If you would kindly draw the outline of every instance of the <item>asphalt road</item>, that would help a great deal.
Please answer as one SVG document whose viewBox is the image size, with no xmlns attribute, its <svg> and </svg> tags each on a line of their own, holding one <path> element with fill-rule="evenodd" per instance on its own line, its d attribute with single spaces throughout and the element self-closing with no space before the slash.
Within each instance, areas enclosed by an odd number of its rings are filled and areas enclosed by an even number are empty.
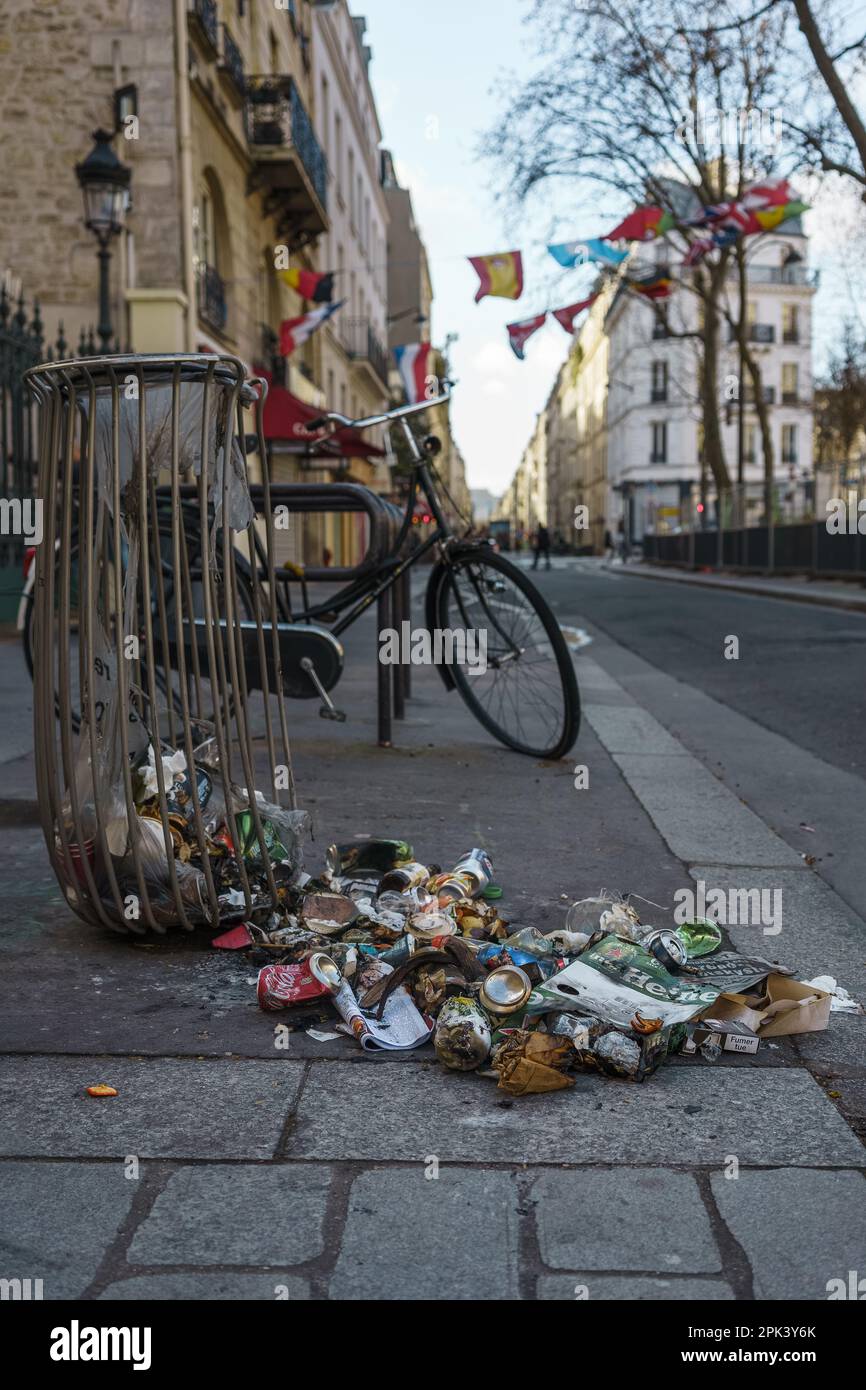
<svg viewBox="0 0 866 1390">
<path fill-rule="evenodd" d="M 592 563 L 535 573 L 536 580 L 556 607 L 561 621 L 592 624 L 660 670 L 703 691 L 838 768 L 866 778 L 866 615 L 626 576 Z M 733 635 L 739 639 L 739 659 L 725 659 L 725 640 Z"/>
<path fill-rule="evenodd" d="M 866 813 L 866 615 L 625 575 L 594 560 L 567 560 L 534 575 L 562 623 L 585 628 L 594 641 L 587 649 L 663 727 L 730 789 L 862 916 L 866 902 L 866 864 L 861 850 Z M 724 657 L 730 637 L 738 638 L 738 659 Z"/>
</svg>

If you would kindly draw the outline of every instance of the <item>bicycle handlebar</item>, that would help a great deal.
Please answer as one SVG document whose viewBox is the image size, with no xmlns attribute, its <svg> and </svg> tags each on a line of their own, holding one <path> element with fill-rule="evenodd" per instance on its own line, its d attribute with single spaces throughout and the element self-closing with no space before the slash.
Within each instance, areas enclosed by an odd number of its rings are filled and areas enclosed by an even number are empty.
<svg viewBox="0 0 866 1390">
<path fill-rule="evenodd" d="M 447 402 L 451 397 L 452 380 L 445 380 L 443 394 L 432 398 L 398 407 L 378 415 L 353 420 L 337 412 L 328 411 L 308 421 L 305 429 L 312 431 L 322 428 L 328 424 L 361 430 L 390 422 Z"/>
</svg>

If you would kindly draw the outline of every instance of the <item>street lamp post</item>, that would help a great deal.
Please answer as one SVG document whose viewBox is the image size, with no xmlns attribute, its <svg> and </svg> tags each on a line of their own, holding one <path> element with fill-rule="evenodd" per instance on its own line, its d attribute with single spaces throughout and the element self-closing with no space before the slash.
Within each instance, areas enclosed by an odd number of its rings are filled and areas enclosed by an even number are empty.
<svg viewBox="0 0 866 1390">
<path fill-rule="evenodd" d="M 99 320 L 97 331 L 104 353 L 108 353 L 112 334 L 109 269 L 111 256 L 110 241 L 123 230 L 128 205 L 131 169 L 119 160 L 111 146 L 113 135 L 99 128 L 93 133 L 94 147 L 85 159 L 74 167 L 83 194 L 85 213 L 85 224 L 97 237 L 99 269 Z"/>
</svg>

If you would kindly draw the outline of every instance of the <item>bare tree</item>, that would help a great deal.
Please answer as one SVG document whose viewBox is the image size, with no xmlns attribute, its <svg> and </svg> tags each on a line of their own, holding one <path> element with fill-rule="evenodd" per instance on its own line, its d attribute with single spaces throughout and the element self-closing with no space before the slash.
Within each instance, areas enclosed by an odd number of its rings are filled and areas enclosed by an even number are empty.
<svg viewBox="0 0 866 1390">
<path fill-rule="evenodd" d="M 781 69 L 788 15 L 774 5 L 744 21 L 741 6 L 726 0 L 704 8 L 702 28 L 700 8 L 681 0 L 536 0 L 528 20 L 538 36 L 542 67 L 516 93 L 509 91 L 502 117 L 484 143 L 501 176 L 500 196 L 523 204 L 555 180 L 589 180 L 627 199 L 659 205 L 675 218 L 670 240 L 683 252 L 697 235 L 683 223 L 698 207 L 738 196 L 757 175 L 792 171 L 779 166 L 785 151 L 764 141 L 764 132 L 748 113 L 775 110 L 781 103 L 786 81 Z M 719 337 L 723 314 L 721 301 L 733 254 L 728 246 L 681 282 L 703 304 L 698 328 L 674 332 L 660 303 L 653 307 L 671 335 L 695 338 L 700 356 L 699 376 L 706 462 L 720 491 L 731 486 L 722 440 L 719 383 Z M 759 380 L 761 369 L 746 345 L 746 363 Z"/>
</svg>

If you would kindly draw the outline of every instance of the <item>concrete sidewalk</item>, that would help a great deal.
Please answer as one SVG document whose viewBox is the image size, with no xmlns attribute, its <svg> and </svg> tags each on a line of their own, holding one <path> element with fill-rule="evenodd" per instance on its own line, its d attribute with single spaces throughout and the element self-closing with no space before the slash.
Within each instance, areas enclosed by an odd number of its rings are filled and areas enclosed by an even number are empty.
<svg viewBox="0 0 866 1390">
<path fill-rule="evenodd" d="M 608 564 L 607 568 L 615 568 L 617 574 L 728 590 L 741 593 L 866 613 L 866 589 L 861 582 L 827 581 L 793 577 L 765 578 L 759 575 L 745 576 L 707 571 L 690 571 L 673 567 L 629 561 L 625 564 L 618 563 Z"/>
<path fill-rule="evenodd" d="M 32 822 L 32 761 L 21 745 L 30 689 L 11 664 L 20 653 L 2 650 L 9 741 L 1 766 L 4 985 L 1 1277 L 43 1278 L 45 1298 L 575 1298 L 719 1299 L 826 1298 L 826 1281 L 864 1266 L 863 1148 L 854 1130 L 866 1102 L 861 1019 L 833 1017 L 829 1033 L 763 1046 L 754 1058 L 725 1055 L 717 1064 L 675 1058 L 642 1087 L 583 1074 L 569 1093 L 510 1100 L 488 1079 L 443 1072 L 427 1047 L 394 1060 L 363 1055 L 349 1039 L 320 1043 L 298 1031 L 277 1051 L 272 1021 L 255 1007 L 255 969 L 242 958 L 209 949 L 209 934 L 129 941 L 103 935 L 73 918 L 49 872 L 40 830 Z M 593 645 L 576 656 L 586 715 L 578 746 L 561 764 L 534 763 L 496 745 L 430 669 L 413 669 L 413 698 L 390 751 L 376 748 L 374 632 L 369 618 L 348 637 L 346 677 L 333 696 L 351 715 L 345 726 L 320 721 L 315 703 L 289 705 L 298 794 L 315 821 L 306 864 L 315 873 L 328 843 L 366 833 L 409 838 L 423 862 L 449 864 L 473 843 L 488 847 L 505 894 L 501 911 L 515 925 L 560 926 L 568 903 L 604 887 L 642 894 L 654 921 L 670 922 L 674 891 L 700 876 L 784 878 L 793 905 L 782 939 L 732 934 L 735 943 L 814 974 L 818 964 L 859 994 L 863 928 L 772 831 L 654 719 L 610 672 L 615 653 Z M 103 1080 L 119 1088 L 116 1100 L 91 1101 L 83 1088 Z M 589 768 L 589 789 L 574 788 L 577 764 Z"/>
</svg>

